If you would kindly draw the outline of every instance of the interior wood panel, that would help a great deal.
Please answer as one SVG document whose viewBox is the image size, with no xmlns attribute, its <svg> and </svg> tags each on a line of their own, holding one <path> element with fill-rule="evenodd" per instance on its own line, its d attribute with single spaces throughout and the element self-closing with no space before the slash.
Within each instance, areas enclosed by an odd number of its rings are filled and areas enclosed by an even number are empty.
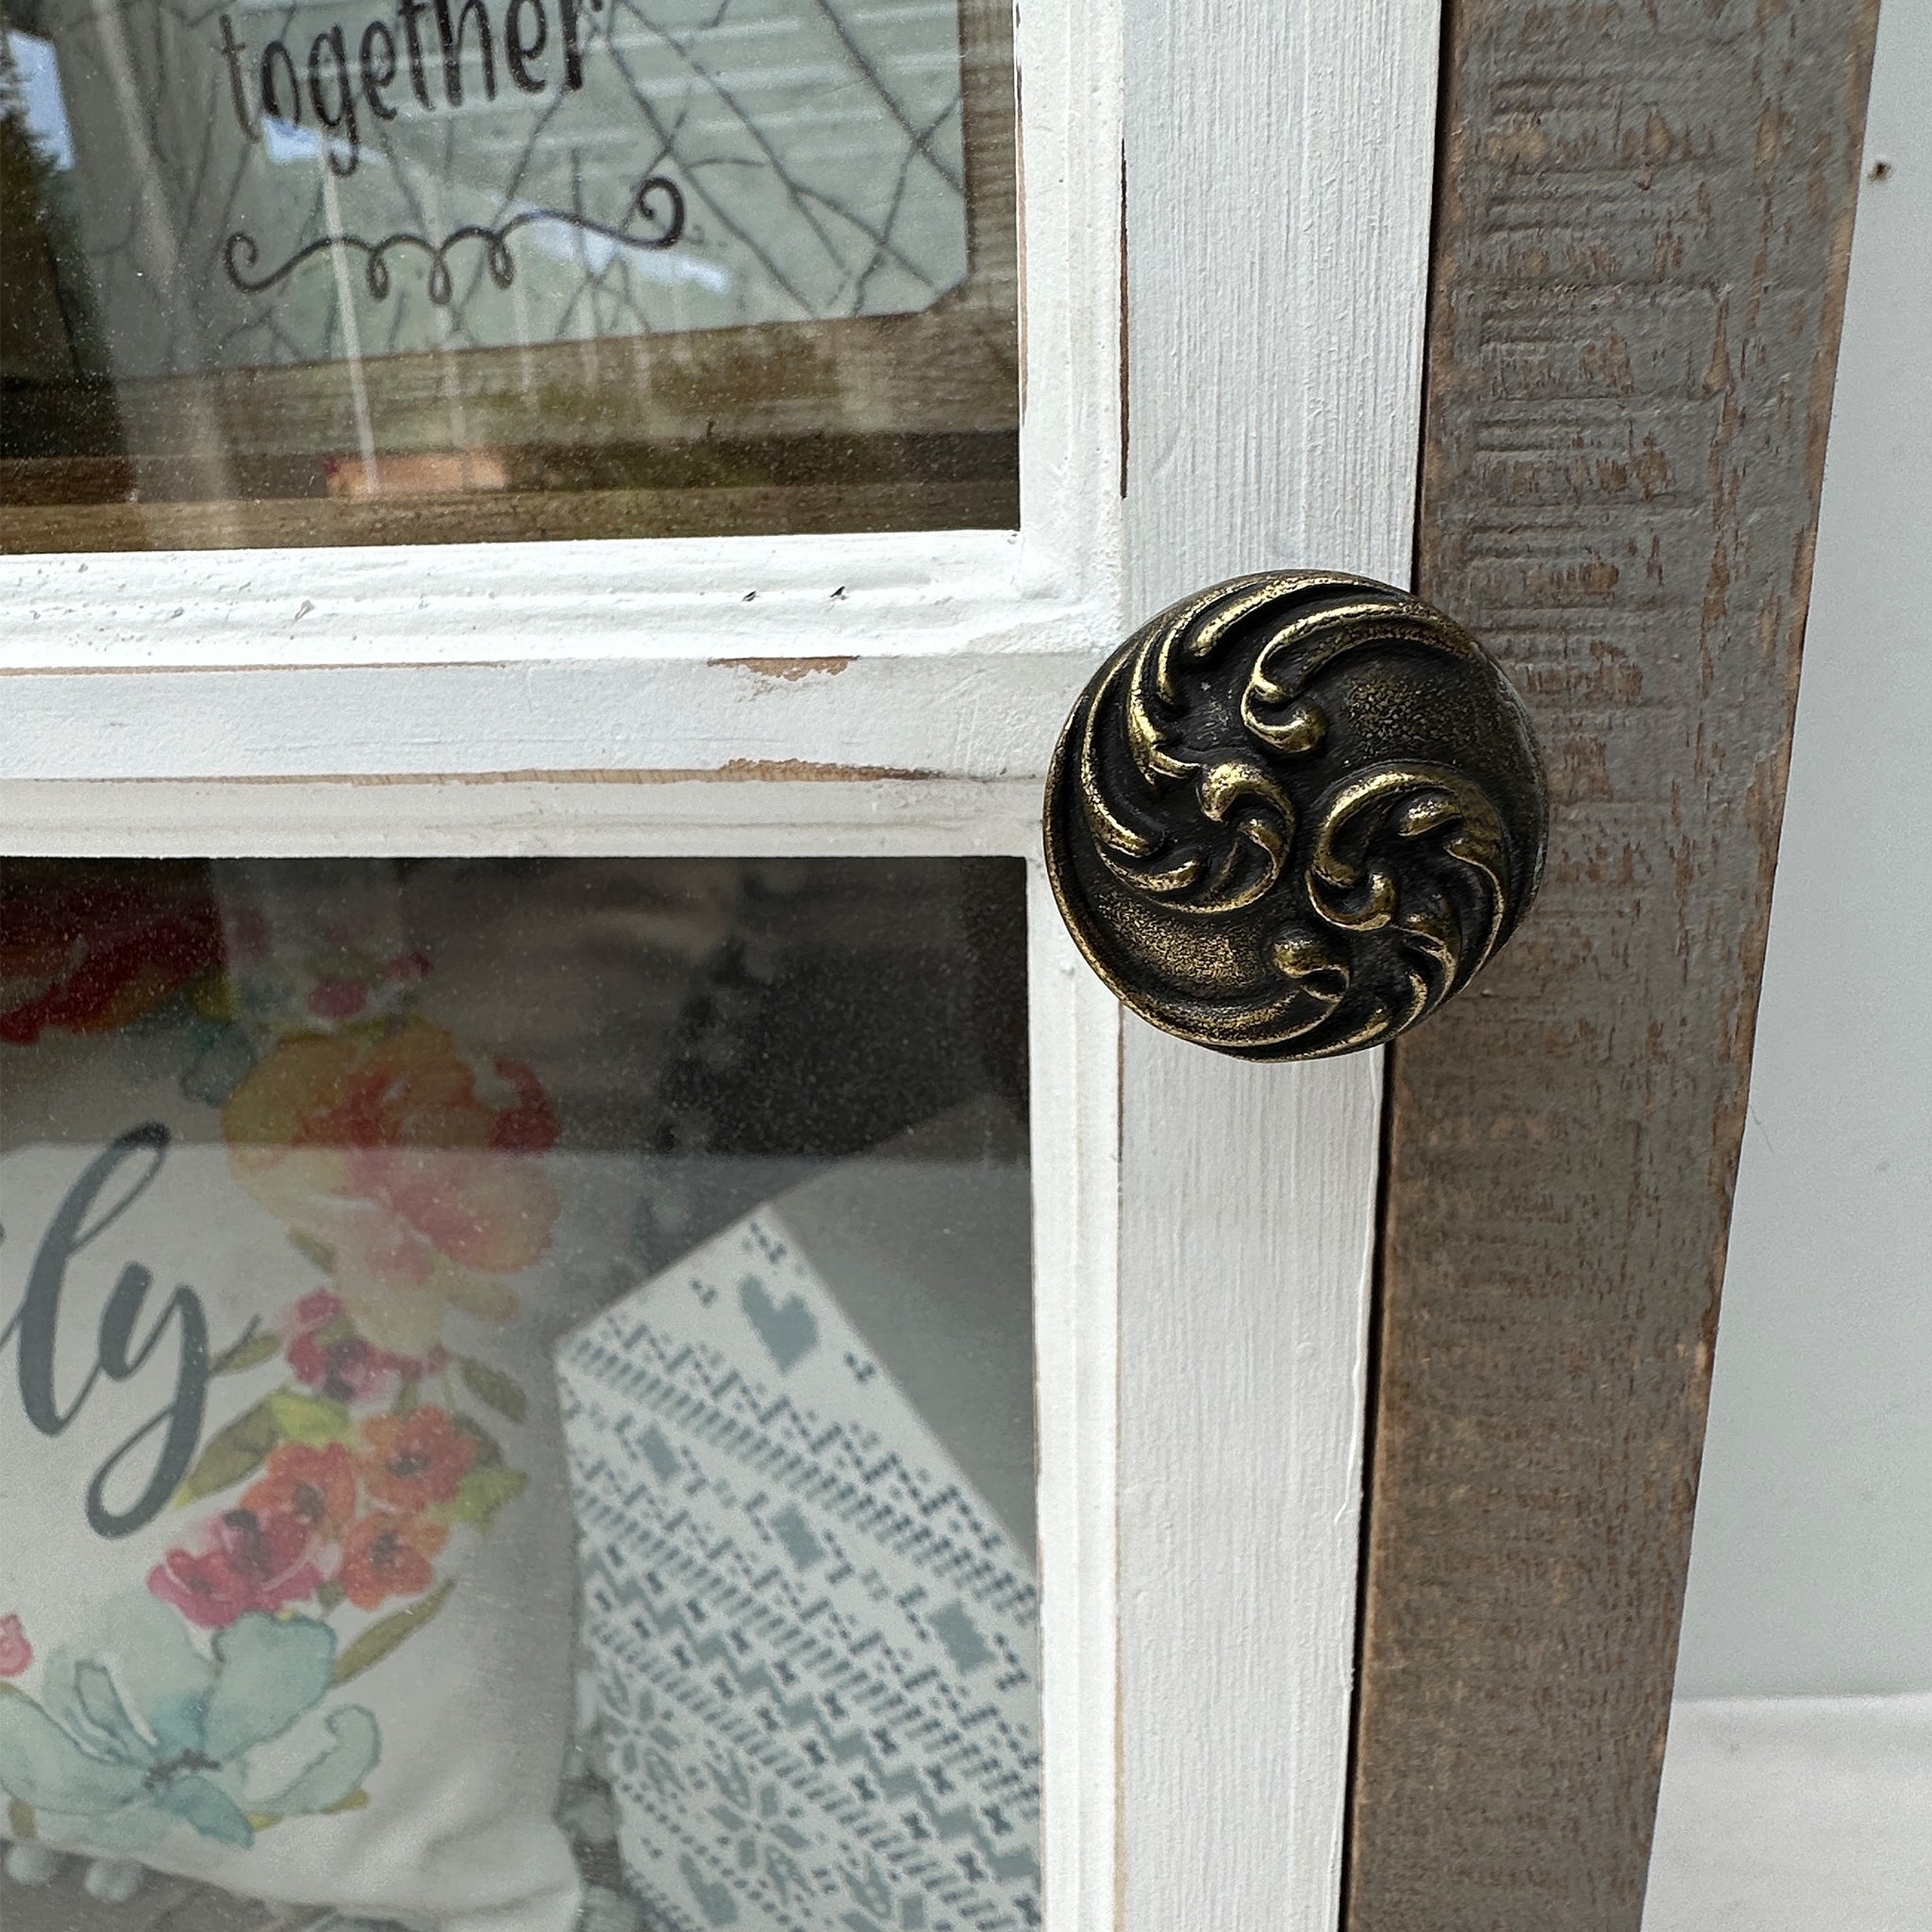
<svg viewBox="0 0 1932 1932">
<path fill-rule="evenodd" d="M 1550 761 L 1556 825 L 1543 895 L 1513 944 L 1465 997 L 1393 1050 L 1346 1927 L 1364 1932 L 1635 1932 L 1640 1924 L 1771 892 L 1857 175 L 1876 0 L 1724 0 L 1662 8 L 1595 0 L 1450 0 L 1427 380 L 1417 586 L 1495 649 L 1530 704 Z"/>
</svg>

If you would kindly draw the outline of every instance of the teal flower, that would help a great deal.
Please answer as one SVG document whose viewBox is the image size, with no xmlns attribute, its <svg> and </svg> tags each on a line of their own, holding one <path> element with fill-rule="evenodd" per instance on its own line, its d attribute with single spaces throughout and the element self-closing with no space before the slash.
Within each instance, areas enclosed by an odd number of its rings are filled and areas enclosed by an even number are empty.
<svg viewBox="0 0 1932 1932">
<path fill-rule="evenodd" d="M 183 1824 L 222 1844 L 245 1850 L 262 1821 L 330 1811 L 356 1792 L 381 1755 L 378 1727 L 370 1710 L 347 1704 L 311 1720 L 333 1683 L 337 1639 L 325 1623 L 248 1612 L 212 1638 L 212 1658 L 200 1653 L 175 1614 L 145 1591 L 109 1605 L 92 1642 L 63 1647 L 47 1659 L 39 1702 L 0 1685 L 0 1790 L 42 1815 L 46 1836 L 116 1853 L 148 1850 Z"/>
</svg>

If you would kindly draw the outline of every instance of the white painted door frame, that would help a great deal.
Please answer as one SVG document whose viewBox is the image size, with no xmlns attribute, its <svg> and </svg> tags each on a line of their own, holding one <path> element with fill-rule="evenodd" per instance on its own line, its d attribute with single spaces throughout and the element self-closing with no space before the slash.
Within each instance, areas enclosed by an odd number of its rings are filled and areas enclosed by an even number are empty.
<svg viewBox="0 0 1932 1932">
<path fill-rule="evenodd" d="M 1296 1066 L 1257 1067 L 1183 1045 L 1130 1020 L 1122 1028 L 1120 1545 L 1121 1924 L 1136 1932 L 1199 1924 L 1324 1932 L 1338 1922 L 1353 1683 L 1368 1316 L 1378 1160 L 1381 1053 Z M 1136 617 L 1241 571 L 1322 563 L 1407 585 L 1412 553 L 1435 136 L 1440 7 L 1435 0 L 1130 0 L 1127 89 L 1127 583 Z"/>
<path fill-rule="evenodd" d="M 1324 1932 L 1337 1919 L 1353 1656 L 1366 1317 L 1376 1170 L 1379 1057 L 1260 1069 L 1178 1045 L 1121 1016 L 1060 931 L 1038 865 L 1038 780 L 1074 691 L 1133 618 L 1237 571 L 1316 563 L 1407 581 L 1415 484 L 1439 27 L 1436 0 L 1029 0 L 1020 13 L 1024 368 L 1022 532 L 0 558 L 0 849 L 107 854 L 1007 852 L 1029 858 L 1047 1760 L 1048 1932 L 1164 1932 L 1191 1924 Z"/>
</svg>

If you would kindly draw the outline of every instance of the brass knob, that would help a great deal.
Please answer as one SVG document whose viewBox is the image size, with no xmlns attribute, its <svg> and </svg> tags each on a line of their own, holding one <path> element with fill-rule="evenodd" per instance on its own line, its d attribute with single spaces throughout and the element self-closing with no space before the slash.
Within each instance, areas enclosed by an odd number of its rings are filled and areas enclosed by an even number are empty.
<svg viewBox="0 0 1932 1932">
<path fill-rule="evenodd" d="M 1257 1060 L 1313 1058 L 1372 1046 L 1409 1026 L 1463 986 L 1515 929 L 1540 881 L 1549 812 L 1541 759 L 1522 705 L 1491 659 L 1455 622 L 1421 600 L 1381 583 L 1330 572 L 1279 572 L 1239 577 L 1174 605 L 1135 633 L 1090 680 L 1062 732 L 1048 776 L 1044 818 L 1046 862 L 1061 913 L 1089 962 L 1125 1005 L 1158 1026 L 1200 1044 Z"/>
</svg>

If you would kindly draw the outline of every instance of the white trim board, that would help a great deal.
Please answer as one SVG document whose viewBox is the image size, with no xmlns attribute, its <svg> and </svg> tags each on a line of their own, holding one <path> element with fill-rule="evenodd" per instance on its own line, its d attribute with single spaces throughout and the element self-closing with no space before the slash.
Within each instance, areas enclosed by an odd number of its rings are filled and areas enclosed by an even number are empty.
<svg viewBox="0 0 1932 1932">
<path fill-rule="evenodd" d="M 715 774 L 727 778 L 783 780 L 794 765 L 823 774 L 991 779 L 1043 773 L 1059 723 L 1091 668 L 1092 653 L 1029 651 L 1005 656 L 970 651 L 830 658 L 608 658 L 596 661 L 0 673 L 0 773 L 6 779 L 308 778 L 582 772 L 614 774 Z"/>
<path fill-rule="evenodd" d="M 1269 1069 L 1188 1050 L 1135 1023 L 1124 1033 L 1121 1274 L 1122 1925 L 1137 1932 L 1199 1924 L 1323 1932 L 1338 1920 L 1350 1724 L 1381 1055 Z M 1127 127 L 1128 603 L 1145 612 L 1240 571 L 1320 563 L 1406 583 L 1412 546 L 1441 29 L 1439 0 L 1131 0 Z"/>
<path fill-rule="evenodd" d="M 1044 1755 L 1044 1919 L 1048 1931 L 1096 1932 L 1117 1925 L 1120 1858 L 1120 1666 L 1119 1467 L 1120 1009 L 1078 956 L 1058 915 L 1041 864 L 1029 874 L 1029 1076 L 1035 1200 L 1036 1353 Z"/>
<path fill-rule="evenodd" d="M 1098 618 L 1094 545 L 1045 515 L 1027 530 L 681 539 L 32 555 L 0 558 L 0 670 L 491 662 L 1013 649 L 1026 643 L 1071 648 Z"/>
<path fill-rule="evenodd" d="M 0 781 L 0 854 L 162 858 L 591 856 L 814 856 L 1034 855 L 1038 845 L 1039 791 L 1031 782 L 663 782 L 531 776 L 508 778 L 71 781 Z"/>
</svg>

